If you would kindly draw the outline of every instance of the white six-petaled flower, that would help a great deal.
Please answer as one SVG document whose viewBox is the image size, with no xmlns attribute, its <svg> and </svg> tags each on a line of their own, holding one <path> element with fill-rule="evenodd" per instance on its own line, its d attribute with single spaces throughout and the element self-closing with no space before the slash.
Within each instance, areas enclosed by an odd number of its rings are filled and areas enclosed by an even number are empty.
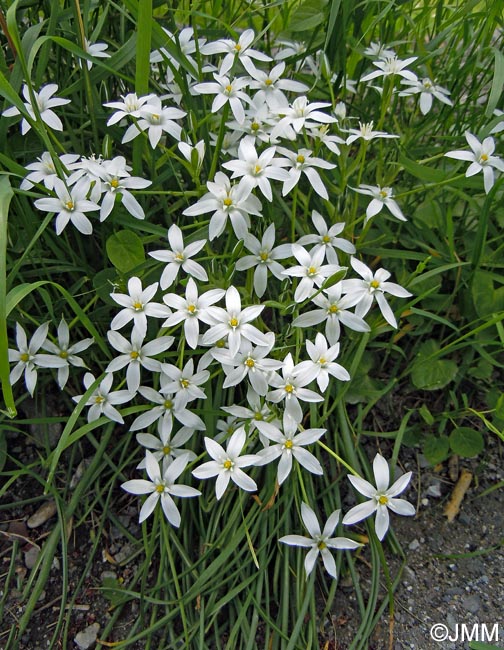
<svg viewBox="0 0 504 650">
<path fill-rule="evenodd" d="M 51 108 L 71 103 L 69 99 L 58 98 L 53 96 L 58 89 L 57 84 L 47 84 L 37 92 L 33 89 L 33 95 L 42 121 L 51 128 L 57 131 L 63 131 L 63 125 L 60 119 Z M 31 98 L 28 86 L 25 84 L 22 89 L 22 93 L 26 101 L 24 105 L 30 117 L 35 121 L 36 117 Z M 5 110 L 2 114 L 5 117 L 12 117 L 20 114 L 18 107 L 12 107 Z M 24 136 L 31 128 L 30 123 L 23 117 L 21 124 L 21 132 Z"/>
<path fill-rule="evenodd" d="M 465 137 L 472 151 L 458 150 L 446 152 L 445 156 L 450 158 L 467 161 L 471 163 L 466 171 L 466 177 L 472 176 L 482 171 L 484 179 L 484 186 L 486 194 L 490 191 L 494 183 L 494 169 L 504 173 L 504 160 L 498 157 L 493 155 L 495 150 L 495 141 L 490 135 L 481 142 L 472 134 L 466 130 Z"/>
<path fill-rule="evenodd" d="M 408 516 L 415 516 L 415 507 L 403 499 L 395 498 L 405 490 L 412 476 L 412 472 L 407 472 L 389 487 L 390 477 L 388 463 L 380 454 L 376 454 L 373 464 L 373 470 L 376 487 L 359 476 L 348 475 L 348 478 L 356 490 L 369 500 L 352 508 L 343 518 L 343 524 L 351 525 L 364 519 L 376 512 L 375 523 L 375 528 L 378 539 L 382 541 L 389 527 L 389 509 L 398 514 Z"/>
<path fill-rule="evenodd" d="M 306 579 L 310 575 L 314 568 L 316 560 L 320 553 L 326 570 L 332 578 L 337 579 L 337 571 L 335 561 L 329 549 L 346 550 L 353 550 L 363 545 L 352 540 L 342 537 L 331 537 L 338 523 L 340 516 L 340 510 L 335 510 L 329 517 L 322 532 L 317 518 L 314 512 L 304 501 L 301 505 L 301 514 L 303 522 L 310 536 L 290 535 L 281 537 L 279 541 L 288 545 L 305 547 L 310 549 L 305 559 L 304 564 Z"/>
</svg>

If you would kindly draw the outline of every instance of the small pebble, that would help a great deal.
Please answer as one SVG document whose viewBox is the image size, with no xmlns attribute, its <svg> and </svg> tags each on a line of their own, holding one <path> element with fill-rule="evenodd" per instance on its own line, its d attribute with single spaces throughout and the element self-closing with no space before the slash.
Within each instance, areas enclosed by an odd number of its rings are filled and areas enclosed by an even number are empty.
<svg viewBox="0 0 504 650">
<path fill-rule="evenodd" d="M 476 595 L 470 595 L 462 600 L 462 604 L 466 610 L 471 613 L 476 614 L 479 610 L 481 606 L 481 599 Z"/>
<path fill-rule="evenodd" d="M 100 625 L 96 622 L 81 631 L 75 636 L 74 641 L 77 646 L 80 650 L 88 650 L 93 647 L 96 642 L 99 630 L 100 630 Z"/>
<path fill-rule="evenodd" d="M 32 529 L 39 527 L 55 515 L 57 511 L 56 505 L 54 501 L 45 501 L 38 509 L 26 522 L 28 527 Z"/>
<path fill-rule="evenodd" d="M 420 542 L 416 538 L 412 540 L 408 546 L 409 549 L 413 551 L 417 550 L 420 546 Z"/>
</svg>

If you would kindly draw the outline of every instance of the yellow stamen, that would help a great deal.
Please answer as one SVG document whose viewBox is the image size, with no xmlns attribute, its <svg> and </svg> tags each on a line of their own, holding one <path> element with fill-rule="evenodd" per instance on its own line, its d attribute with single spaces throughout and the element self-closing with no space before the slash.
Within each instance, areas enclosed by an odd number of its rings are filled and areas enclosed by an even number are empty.
<svg viewBox="0 0 504 650">
<path fill-rule="evenodd" d="M 273 83 L 273 81 L 269 78 L 268 77 L 265 81 L 265 85 L 267 86 L 271 86 Z"/>
<path fill-rule="evenodd" d="M 189 304 L 191 305 L 188 305 L 187 309 L 189 313 L 194 314 L 196 310 L 196 306 L 193 304 Z"/>
<path fill-rule="evenodd" d="M 252 131 L 256 131 L 259 130 L 260 126 L 260 124 L 255 121 L 251 123 L 251 129 Z"/>
<path fill-rule="evenodd" d="M 169 455 L 171 451 L 171 447 L 167 445 L 162 448 L 163 455 Z"/>
<path fill-rule="evenodd" d="M 130 353 L 130 357 L 134 360 L 138 359 L 140 355 L 139 354 L 137 351 L 131 351 Z"/>
<path fill-rule="evenodd" d="M 28 361 L 30 357 L 28 353 L 24 353 L 20 355 L 20 360 L 25 363 L 28 362 Z"/>
<path fill-rule="evenodd" d="M 181 378 L 180 383 L 182 387 L 182 388 L 186 389 L 190 386 L 190 382 L 186 379 L 182 379 Z"/>
<path fill-rule="evenodd" d="M 308 269 L 308 275 L 311 276 L 316 274 L 317 273 L 317 269 L 315 267 L 311 266 Z"/>
<path fill-rule="evenodd" d="M 238 52 L 240 52 L 242 48 L 242 47 L 238 42 L 236 45 L 235 43 L 234 49 Z"/>
<path fill-rule="evenodd" d="M 328 310 L 330 312 L 328 313 L 334 314 L 338 312 L 339 311 L 339 307 L 336 305 L 331 305 Z"/>
<path fill-rule="evenodd" d="M 59 354 L 60 358 L 65 359 L 69 358 L 67 357 L 69 356 L 67 351 L 62 350 Z"/>
<path fill-rule="evenodd" d="M 319 541 L 317 545 L 317 548 L 320 550 L 322 550 L 326 548 L 327 546 L 325 542 L 323 541 Z"/>
<path fill-rule="evenodd" d="M 323 365 L 327 363 L 327 361 L 324 357 L 320 357 L 319 361 L 318 361 L 320 365 Z"/>
<path fill-rule="evenodd" d="M 117 178 L 114 178 L 110 183 L 111 187 L 113 187 L 115 189 L 119 186 L 119 182 Z"/>
<path fill-rule="evenodd" d="M 256 164 L 254 168 L 254 172 L 255 174 L 259 174 L 262 170 L 261 166 L 257 164 Z"/>
<path fill-rule="evenodd" d="M 141 302 L 137 301 L 132 304 L 133 309 L 137 310 L 137 311 L 142 309 L 143 308 L 143 304 Z"/>
<path fill-rule="evenodd" d="M 67 210 L 72 211 L 74 210 L 74 202 L 71 200 L 69 200 L 64 203 L 66 204 L 64 204 Z"/>
<path fill-rule="evenodd" d="M 230 460 L 228 459 L 224 461 L 223 465 L 224 469 L 229 470 L 233 467 L 233 462 Z"/>
<path fill-rule="evenodd" d="M 98 404 L 102 404 L 105 400 L 104 396 L 98 395 L 95 398 L 95 403 Z"/>
<path fill-rule="evenodd" d="M 322 238 L 322 242 L 326 244 L 329 243 L 330 243 L 331 239 L 330 236 L 326 235 L 325 234 Z"/>
<path fill-rule="evenodd" d="M 296 162 L 302 164 L 305 162 L 305 156 L 299 154 L 296 159 Z"/>
<path fill-rule="evenodd" d="M 289 394 L 292 394 L 294 391 L 294 386 L 290 384 L 286 384 L 284 388 L 285 392 Z"/>
<path fill-rule="evenodd" d="M 254 359 L 253 359 L 249 357 L 249 358 L 246 359 L 245 364 L 247 367 L 252 368 L 255 366 L 255 362 Z"/>
<path fill-rule="evenodd" d="M 379 193 L 382 198 L 386 198 L 387 196 L 388 195 L 386 191 L 382 190 L 381 189 Z"/>
<path fill-rule="evenodd" d="M 238 326 L 239 322 L 235 317 L 234 317 L 229 320 L 229 325 L 234 328 Z"/>
<path fill-rule="evenodd" d="M 232 199 L 228 197 L 223 200 L 223 204 L 227 207 L 231 206 L 232 204 Z"/>
<path fill-rule="evenodd" d="M 176 253 L 175 258 L 175 260 L 180 261 L 184 261 L 185 259 L 184 254 L 182 253 Z"/>
<path fill-rule="evenodd" d="M 379 497 L 378 501 L 380 505 L 385 505 L 388 503 L 388 499 L 387 496 L 383 495 Z"/>
<path fill-rule="evenodd" d="M 170 410 L 173 406 L 173 402 L 170 400 L 168 399 L 164 401 L 163 405 L 166 410 Z"/>
<path fill-rule="evenodd" d="M 284 447 L 287 449 L 292 449 L 293 445 L 293 444 L 292 440 L 288 440 L 284 443 Z"/>
<path fill-rule="evenodd" d="M 370 283 L 370 287 L 371 287 L 375 289 L 379 288 L 380 285 L 378 281 L 376 280 L 372 280 Z"/>
<path fill-rule="evenodd" d="M 155 489 L 155 491 L 161 494 L 162 493 L 163 493 L 165 488 L 163 484 L 158 484 Z"/>
<path fill-rule="evenodd" d="M 230 93 L 232 90 L 232 86 L 229 84 L 225 86 L 225 89 L 227 93 Z"/>
<path fill-rule="evenodd" d="M 483 153 L 482 155 L 481 153 L 480 160 L 482 162 L 487 162 L 489 158 L 487 154 Z"/>
<path fill-rule="evenodd" d="M 259 254 L 260 260 L 264 262 L 268 260 L 269 254 L 266 252 L 262 252 Z"/>
</svg>

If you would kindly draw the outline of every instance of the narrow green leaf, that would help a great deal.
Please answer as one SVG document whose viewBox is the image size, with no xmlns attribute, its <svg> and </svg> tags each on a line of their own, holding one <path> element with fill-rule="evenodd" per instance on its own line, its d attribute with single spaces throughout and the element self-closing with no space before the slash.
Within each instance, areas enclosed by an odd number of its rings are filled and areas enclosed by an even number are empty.
<svg viewBox="0 0 504 650">
<path fill-rule="evenodd" d="M 8 354 L 8 343 L 6 318 L 8 313 L 7 308 L 6 282 L 7 246 L 7 231 L 9 208 L 13 193 L 8 175 L 2 175 L 0 178 L 0 377 L 4 402 L 9 417 L 15 417 L 16 413 L 16 409 L 10 381 L 9 377 L 10 373 Z"/>
<path fill-rule="evenodd" d="M 504 88 L 504 54 L 496 48 L 494 48 L 495 61 L 494 66 L 494 72 L 491 89 L 485 114 L 487 118 L 490 118 L 498 104 Z"/>
</svg>

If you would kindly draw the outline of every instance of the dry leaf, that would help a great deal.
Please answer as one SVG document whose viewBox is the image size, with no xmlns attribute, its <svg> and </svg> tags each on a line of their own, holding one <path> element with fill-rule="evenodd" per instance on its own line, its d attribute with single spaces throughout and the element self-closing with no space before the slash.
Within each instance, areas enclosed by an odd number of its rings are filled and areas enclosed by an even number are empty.
<svg viewBox="0 0 504 650">
<path fill-rule="evenodd" d="M 28 528 L 36 528 L 40 526 L 56 514 L 57 508 L 55 503 L 53 500 L 44 502 L 32 516 L 26 521 Z"/>
<path fill-rule="evenodd" d="M 462 469 L 459 479 L 453 490 L 449 501 L 445 507 L 444 514 L 447 516 L 448 522 L 452 522 L 460 511 L 460 506 L 472 480 L 472 473 L 465 469 Z"/>
</svg>

